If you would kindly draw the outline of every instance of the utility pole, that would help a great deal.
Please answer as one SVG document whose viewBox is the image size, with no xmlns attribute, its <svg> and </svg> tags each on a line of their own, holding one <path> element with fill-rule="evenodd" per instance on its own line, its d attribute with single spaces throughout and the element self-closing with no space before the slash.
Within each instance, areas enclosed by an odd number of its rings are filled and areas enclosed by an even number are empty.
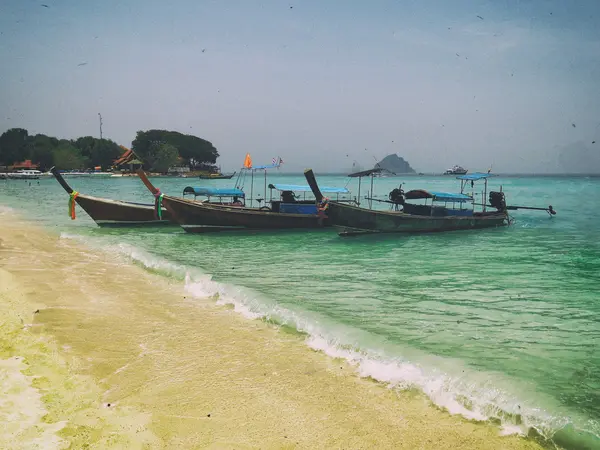
<svg viewBox="0 0 600 450">
<path fill-rule="evenodd" d="M 104 138 L 102 136 L 102 117 L 100 113 L 98 113 L 99 119 L 100 135 L 100 139 Z"/>
</svg>

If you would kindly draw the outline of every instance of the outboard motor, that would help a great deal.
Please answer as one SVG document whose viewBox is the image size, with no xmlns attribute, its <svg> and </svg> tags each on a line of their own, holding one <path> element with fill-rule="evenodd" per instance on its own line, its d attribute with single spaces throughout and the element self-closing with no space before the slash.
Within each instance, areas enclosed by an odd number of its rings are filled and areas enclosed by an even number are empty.
<svg viewBox="0 0 600 450">
<path fill-rule="evenodd" d="M 506 205 L 504 192 L 492 191 L 490 191 L 489 196 L 489 202 L 491 206 L 495 208 L 499 211 L 506 211 Z"/>
<path fill-rule="evenodd" d="M 296 201 L 294 193 L 291 191 L 282 191 L 281 198 L 282 202 L 287 203 L 295 203 Z"/>
<path fill-rule="evenodd" d="M 393 203 L 397 205 L 404 205 L 405 201 L 404 194 L 404 192 L 401 187 L 400 188 L 396 188 L 392 190 L 389 194 L 389 200 Z"/>
</svg>

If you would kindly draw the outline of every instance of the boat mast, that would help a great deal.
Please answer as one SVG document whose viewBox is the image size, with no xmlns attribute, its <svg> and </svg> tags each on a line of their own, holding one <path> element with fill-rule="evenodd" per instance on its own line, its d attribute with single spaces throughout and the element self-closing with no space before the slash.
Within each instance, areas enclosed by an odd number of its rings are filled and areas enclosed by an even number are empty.
<svg viewBox="0 0 600 450">
<path fill-rule="evenodd" d="M 374 174 L 373 172 L 371 175 L 371 178 L 370 192 L 369 199 L 369 209 L 372 209 L 372 198 L 374 197 L 373 192 Z"/>
<path fill-rule="evenodd" d="M 250 169 L 251 171 L 251 184 L 250 201 L 250 205 L 252 208 L 253 198 L 253 187 L 254 169 Z"/>
<path fill-rule="evenodd" d="M 486 212 L 487 194 L 487 185 L 488 181 L 486 177 L 484 180 L 484 193 L 482 201 L 483 207 L 483 212 Z"/>
</svg>

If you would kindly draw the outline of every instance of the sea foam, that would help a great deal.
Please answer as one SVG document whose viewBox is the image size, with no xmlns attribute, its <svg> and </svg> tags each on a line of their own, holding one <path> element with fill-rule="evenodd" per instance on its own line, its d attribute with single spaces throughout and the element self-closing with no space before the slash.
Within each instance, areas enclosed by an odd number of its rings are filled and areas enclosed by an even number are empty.
<svg viewBox="0 0 600 450">
<path fill-rule="evenodd" d="M 329 327 L 320 323 L 319 316 L 285 307 L 253 290 L 213 280 L 212 276 L 198 269 L 171 262 L 130 244 L 121 243 L 105 247 L 93 238 L 63 233 L 60 237 L 79 240 L 125 258 L 155 273 L 182 281 L 186 292 L 197 298 L 212 298 L 220 305 L 232 305 L 235 311 L 250 319 L 266 319 L 277 324 L 289 326 L 307 335 L 306 344 L 311 348 L 324 353 L 333 358 L 343 359 L 353 366 L 359 376 L 371 378 L 395 389 L 421 391 L 438 407 L 471 420 L 482 421 L 492 420 L 500 424 L 501 433 L 527 435 L 533 433 L 549 440 L 558 432 L 564 434 L 566 429 L 570 431 L 564 441 L 574 441 L 583 433 L 572 428 L 569 417 L 556 416 L 535 404 L 542 394 L 528 393 L 523 388 L 516 393 L 510 390 L 511 380 L 504 380 L 500 374 L 483 373 L 460 367 L 460 362 L 435 358 L 434 362 L 414 360 L 398 355 L 389 355 L 379 349 L 366 347 L 356 343 L 356 339 L 349 338 L 343 327 Z M 553 404 L 552 400 L 544 398 L 543 404 Z M 436 366 L 435 362 L 443 362 L 443 369 Z M 595 436 L 591 435 L 592 442 L 596 442 Z"/>
</svg>

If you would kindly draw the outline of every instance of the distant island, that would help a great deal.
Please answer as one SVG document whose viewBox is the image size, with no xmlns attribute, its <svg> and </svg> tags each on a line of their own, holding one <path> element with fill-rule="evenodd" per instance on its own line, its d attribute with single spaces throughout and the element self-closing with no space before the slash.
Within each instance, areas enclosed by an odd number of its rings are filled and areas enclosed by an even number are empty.
<svg viewBox="0 0 600 450">
<path fill-rule="evenodd" d="M 384 158 L 379 162 L 375 165 L 375 169 L 379 167 L 396 174 L 409 174 L 416 173 L 415 171 L 406 160 L 396 154 L 390 154 Z"/>
</svg>

